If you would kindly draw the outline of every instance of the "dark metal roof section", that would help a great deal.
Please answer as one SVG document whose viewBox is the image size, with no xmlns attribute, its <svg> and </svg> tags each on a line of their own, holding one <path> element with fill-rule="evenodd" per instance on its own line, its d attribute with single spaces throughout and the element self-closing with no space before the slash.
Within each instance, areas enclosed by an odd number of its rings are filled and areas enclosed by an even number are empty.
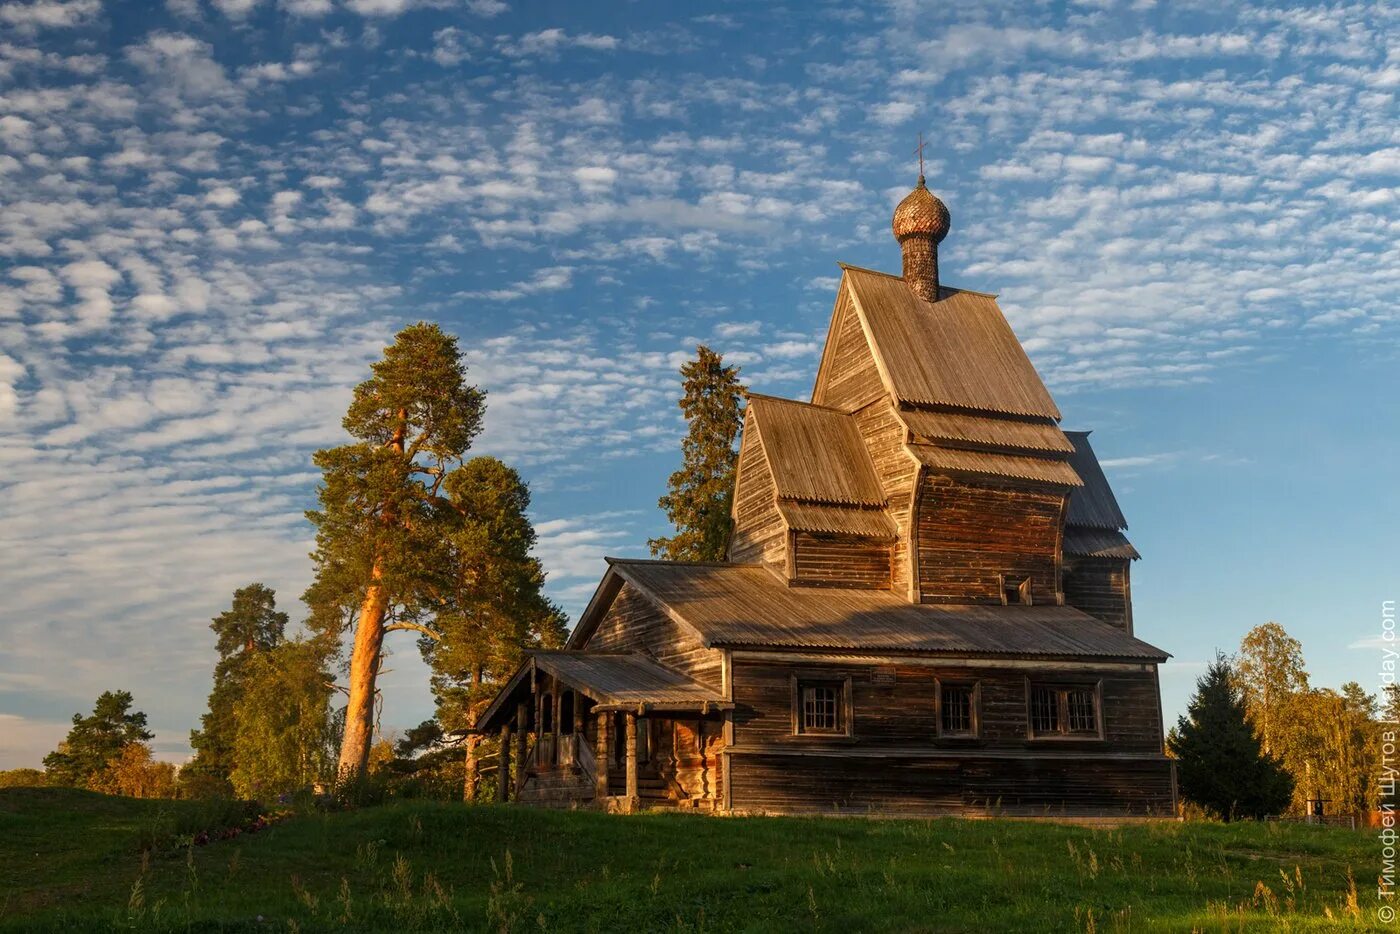
<svg viewBox="0 0 1400 934">
<path fill-rule="evenodd" d="M 1089 431 L 1066 431 L 1065 434 L 1076 448 L 1070 456 L 1070 464 L 1083 482 L 1083 486 L 1075 490 L 1070 497 L 1066 522 L 1067 526 L 1119 531 L 1127 529 L 1128 524 L 1122 513 L 1088 439 Z"/>
<path fill-rule="evenodd" d="M 762 566 L 703 564 L 610 559 L 611 569 L 674 617 L 697 629 L 707 646 L 720 647 L 1050 658 L 1097 658 L 1147 662 L 1165 660 L 1169 654 L 1069 606 L 964 606 L 913 604 L 885 591 L 789 587 Z"/>
<path fill-rule="evenodd" d="M 1113 530 L 1067 527 L 1064 534 L 1063 549 L 1064 553 L 1071 556 L 1123 558 L 1134 560 L 1140 558 L 1140 554 L 1121 531 Z"/>
</svg>

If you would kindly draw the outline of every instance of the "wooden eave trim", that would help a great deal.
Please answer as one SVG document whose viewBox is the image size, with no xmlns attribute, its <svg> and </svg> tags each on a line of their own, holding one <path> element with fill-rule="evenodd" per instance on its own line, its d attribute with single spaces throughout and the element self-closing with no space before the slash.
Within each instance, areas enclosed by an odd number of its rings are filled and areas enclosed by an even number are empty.
<svg viewBox="0 0 1400 934">
<path fill-rule="evenodd" d="M 825 379 L 828 371 L 830 358 L 834 353 L 833 344 L 837 318 L 841 309 L 841 304 L 844 293 L 846 274 L 843 267 L 842 277 L 838 285 L 837 294 L 827 331 L 821 359 L 814 383 L 812 398 L 814 402 L 821 397 Z"/>
<path fill-rule="evenodd" d="M 862 331 L 886 392 L 891 399 L 900 400 L 878 345 L 873 336 L 866 313 L 856 293 L 847 276 L 843 274 L 842 285 L 846 288 Z"/>
<path fill-rule="evenodd" d="M 1008 654 L 994 654 L 983 652 L 953 652 L 939 653 L 917 650 L 904 651 L 880 649 L 866 651 L 842 648 L 764 646 L 760 645 L 718 642 L 716 646 L 728 649 L 736 661 L 780 661 L 790 663 L 820 663 L 862 665 L 901 664 L 919 667 L 935 667 L 945 664 L 954 664 L 960 667 L 1023 667 L 1072 666 L 1076 668 L 1102 668 L 1106 670 L 1125 670 L 1124 666 L 1137 670 L 1145 670 L 1163 663 L 1170 657 L 1057 655 Z"/>
<path fill-rule="evenodd" d="M 622 577 L 610 563 L 594 593 L 565 644 L 565 649 L 572 650 L 581 649 L 596 629 L 598 623 L 610 607 L 621 588 Z M 611 586 L 612 592 L 606 593 Z"/>
<path fill-rule="evenodd" d="M 746 429 L 750 418 L 757 432 L 757 415 L 746 405 L 744 415 L 744 419 L 741 425 L 741 445 L 735 460 L 735 475 L 733 491 L 731 498 L 731 529 L 730 540 L 726 548 L 727 554 L 732 547 L 733 541 L 732 529 L 738 522 L 737 511 L 739 500 L 739 494 L 744 476 L 743 467 L 744 460 L 743 455 L 745 449 L 749 443 L 749 433 Z"/>
<path fill-rule="evenodd" d="M 533 672 L 534 657 L 527 657 L 513 675 L 498 691 L 495 697 L 478 719 L 476 725 L 464 732 L 468 733 L 485 734 L 490 732 L 486 726 L 499 711 L 505 699 L 511 695 L 525 676 Z"/>
</svg>

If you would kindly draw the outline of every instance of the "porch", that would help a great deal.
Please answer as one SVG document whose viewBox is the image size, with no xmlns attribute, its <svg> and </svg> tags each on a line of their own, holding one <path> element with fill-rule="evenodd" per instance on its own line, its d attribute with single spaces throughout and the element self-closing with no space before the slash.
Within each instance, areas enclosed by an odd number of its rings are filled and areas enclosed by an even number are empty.
<svg viewBox="0 0 1400 934">
<path fill-rule="evenodd" d="M 541 651 L 533 653 L 483 714 L 476 731 L 500 736 L 497 800 L 557 807 L 591 806 L 622 813 L 657 807 L 711 810 L 722 800 L 721 756 L 725 720 L 732 705 L 722 701 L 718 691 L 691 680 L 643 655 Z"/>
</svg>

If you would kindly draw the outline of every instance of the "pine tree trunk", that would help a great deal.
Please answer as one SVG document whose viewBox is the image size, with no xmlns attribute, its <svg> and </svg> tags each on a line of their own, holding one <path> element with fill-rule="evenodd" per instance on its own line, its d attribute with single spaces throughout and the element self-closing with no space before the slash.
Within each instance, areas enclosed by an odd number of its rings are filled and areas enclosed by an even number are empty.
<svg viewBox="0 0 1400 934">
<path fill-rule="evenodd" d="M 477 795 L 479 779 L 479 766 L 477 754 L 477 747 L 480 741 L 480 736 L 474 734 L 467 736 L 466 745 L 464 791 L 463 797 L 465 801 L 470 803 L 475 801 Z"/>
<path fill-rule="evenodd" d="M 338 781 L 348 782 L 363 774 L 367 766 L 373 731 L 375 690 L 384 635 L 385 597 L 381 584 L 373 583 L 367 590 L 359 615 L 350 667 L 345 725 L 337 772 Z M 373 572 L 373 579 L 377 581 L 383 576 L 377 562 Z"/>
<path fill-rule="evenodd" d="M 388 602 L 382 583 L 384 570 L 378 555 L 371 570 L 371 578 L 359 614 L 351 663 L 345 727 L 336 776 L 341 783 L 351 781 L 365 773 L 373 737 L 375 692 L 384 636 L 384 623 Z M 407 426 L 405 409 L 398 412 L 398 425 L 388 445 L 399 454 L 404 454 Z M 385 510 L 384 523 L 393 528 L 397 520 L 393 512 Z"/>
</svg>

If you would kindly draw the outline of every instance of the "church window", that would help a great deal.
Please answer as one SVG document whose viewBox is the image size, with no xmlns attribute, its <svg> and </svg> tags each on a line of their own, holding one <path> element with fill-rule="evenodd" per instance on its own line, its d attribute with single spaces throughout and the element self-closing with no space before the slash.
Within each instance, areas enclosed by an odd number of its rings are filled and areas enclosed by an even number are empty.
<svg viewBox="0 0 1400 934">
<path fill-rule="evenodd" d="M 849 735 L 849 680 L 816 680 L 794 679 L 794 732 L 803 735 Z"/>
<path fill-rule="evenodd" d="M 939 735 L 943 737 L 974 737 L 977 733 L 977 713 L 976 709 L 977 691 L 975 684 L 947 684 L 939 682 Z"/>
<path fill-rule="evenodd" d="M 1099 737 L 1099 693 L 1096 685 L 1058 685 L 1032 684 L 1029 693 L 1029 724 L 1032 737 L 1040 738 L 1061 736 L 1072 737 Z"/>
</svg>

